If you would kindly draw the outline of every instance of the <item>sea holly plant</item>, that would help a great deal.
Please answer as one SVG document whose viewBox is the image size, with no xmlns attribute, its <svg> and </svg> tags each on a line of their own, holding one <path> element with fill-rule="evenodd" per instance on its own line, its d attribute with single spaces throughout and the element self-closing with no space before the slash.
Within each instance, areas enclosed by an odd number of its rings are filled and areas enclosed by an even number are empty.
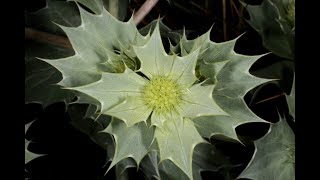
<svg viewBox="0 0 320 180">
<path fill-rule="evenodd" d="M 236 134 L 236 128 L 241 125 L 254 122 L 267 123 L 248 108 L 244 99 L 247 92 L 256 87 L 272 80 L 256 77 L 249 73 L 250 67 L 264 55 L 249 56 L 236 53 L 234 47 L 238 38 L 226 42 L 216 43 L 210 40 L 210 31 L 199 37 L 189 41 L 184 33 L 177 44 L 164 47 L 158 20 L 146 35 L 142 35 L 137 28 L 132 17 L 128 22 L 123 22 L 114 17 L 97 1 L 88 2 L 77 0 L 93 12 L 86 11 L 81 5 L 77 4 L 81 20 L 80 26 L 72 27 L 57 24 L 67 36 L 75 53 L 61 58 L 39 57 L 35 61 L 47 64 L 61 73 L 61 80 L 54 85 L 60 88 L 60 93 L 68 93 L 78 98 L 74 101 L 65 101 L 70 116 L 78 116 L 76 105 L 85 104 L 89 105 L 83 119 L 79 116 L 78 121 L 85 121 L 81 125 L 74 121 L 75 125 L 89 136 L 93 140 L 108 151 L 107 159 L 112 158 L 106 174 L 114 167 L 119 168 L 122 173 L 127 168 L 135 166 L 142 169 L 147 178 L 155 177 L 159 179 L 167 177 L 186 179 L 201 179 L 201 170 L 218 171 L 226 167 L 221 166 L 220 161 L 231 166 L 227 159 L 219 158 L 215 148 L 211 143 L 211 137 L 217 137 L 236 143 L 242 143 Z M 179 176 L 169 175 L 180 172 Z M 204 155 L 210 156 L 207 161 Z M 99 136 L 105 133 L 109 136 Z M 111 136 L 114 142 L 109 142 Z"/>
</svg>

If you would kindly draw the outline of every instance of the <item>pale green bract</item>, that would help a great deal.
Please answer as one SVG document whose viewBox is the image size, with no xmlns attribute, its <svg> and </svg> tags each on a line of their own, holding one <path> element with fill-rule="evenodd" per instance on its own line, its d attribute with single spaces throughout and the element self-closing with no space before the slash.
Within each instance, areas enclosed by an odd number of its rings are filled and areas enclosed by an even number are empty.
<svg viewBox="0 0 320 180">
<path fill-rule="evenodd" d="M 236 126 L 250 122 L 265 122 L 249 110 L 243 99 L 244 95 L 254 87 L 268 81 L 251 75 L 248 71 L 251 65 L 262 56 L 246 56 L 237 54 L 232 50 L 237 39 L 224 43 L 215 43 L 210 41 L 209 36 L 210 32 L 194 40 L 188 41 L 184 35 L 177 47 L 172 46 L 169 55 L 165 50 L 161 39 L 158 22 L 151 35 L 142 36 L 133 23 L 132 17 L 128 22 L 121 22 L 114 18 L 103 8 L 101 13 L 97 15 L 91 14 L 79 7 L 82 22 L 79 27 L 61 27 L 67 35 L 75 51 L 74 56 L 54 60 L 42 59 L 56 68 L 62 73 L 63 78 L 58 84 L 67 89 L 77 92 L 81 101 L 98 107 L 99 113 L 113 117 L 111 123 L 101 132 L 112 134 L 115 142 L 115 150 L 109 170 L 119 162 L 129 157 L 135 160 L 138 167 L 142 159 L 149 153 L 158 152 L 160 159 L 160 164 L 169 160 L 186 174 L 189 179 L 201 176 L 193 174 L 192 165 L 192 157 L 194 149 L 198 144 L 207 142 L 201 137 L 210 137 L 216 134 L 220 134 L 238 141 L 235 131 Z M 200 66 L 200 73 L 196 71 L 196 66 Z M 201 82 L 199 76 L 207 79 Z"/>
</svg>

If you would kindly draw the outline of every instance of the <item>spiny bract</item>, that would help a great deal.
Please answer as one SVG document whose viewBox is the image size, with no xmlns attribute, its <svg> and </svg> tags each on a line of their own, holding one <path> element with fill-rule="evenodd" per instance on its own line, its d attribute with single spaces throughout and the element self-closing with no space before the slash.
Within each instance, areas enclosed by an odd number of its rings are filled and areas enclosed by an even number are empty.
<svg viewBox="0 0 320 180">
<path fill-rule="evenodd" d="M 295 21 L 295 0 L 265 0 L 259 5 L 250 5 L 243 3 L 247 10 L 249 14 L 250 18 L 247 22 L 259 33 L 262 38 L 264 47 L 265 47 L 276 55 L 293 60 L 294 58 Z"/>
<path fill-rule="evenodd" d="M 75 55 L 68 57 L 54 60 L 42 59 L 56 68 L 62 73 L 63 78 L 58 84 L 64 88 L 77 92 L 81 103 L 95 104 L 101 114 L 112 116 L 112 121 L 103 132 L 112 134 L 115 141 L 115 153 L 109 169 L 125 158 L 132 157 L 139 166 L 142 159 L 156 147 L 156 151 L 160 156 L 160 162 L 170 160 L 192 180 L 194 176 L 192 169 L 192 156 L 195 146 L 200 143 L 206 142 L 203 137 L 209 138 L 213 135 L 219 134 L 238 141 L 235 129 L 238 125 L 250 122 L 265 122 L 248 109 L 243 99 L 244 95 L 251 89 L 270 80 L 253 77 L 248 71 L 252 64 L 262 56 L 247 56 L 238 54 L 233 51 L 236 40 L 220 43 L 213 43 L 209 38 L 210 31 L 197 39 L 188 40 L 183 36 L 177 46 L 172 46 L 168 55 L 163 46 L 159 30 L 159 22 L 150 35 L 142 36 L 134 25 L 132 17 L 128 22 L 121 22 L 112 17 L 104 8 L 99 15 L 92 14 L 79 7 L 82 22 L 79 27 L 68 27 L 60 26 L 67 35 L 75 51 Z M 201 83 L 197 74 L 207 80 Z M 200 67 L 198 72 L 196 73 L 196 66 Z"/>
<path fill-rule="evenodd" d="M 259 180 L 266 180 L 270 179 L 279 180 L 295 180 L 295 136 L 286 119 L 282 119 L 279 115 L 280 121 L 272 125 L 267 134 L 260 139 L 254 142 L 256 148 L 251 160 L 247 166 L 238 178 L 245 178 Z"/>
</svg>

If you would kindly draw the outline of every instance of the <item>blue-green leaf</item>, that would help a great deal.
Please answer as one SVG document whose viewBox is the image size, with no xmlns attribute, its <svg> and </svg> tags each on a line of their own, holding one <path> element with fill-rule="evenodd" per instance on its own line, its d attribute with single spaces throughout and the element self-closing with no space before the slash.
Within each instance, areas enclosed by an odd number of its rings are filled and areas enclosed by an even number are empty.
<svg viewBox="0 0 320 180">
<path fill-rule="evenodd" d="M 247 167 L 239 176 L 239 178 L 248 178 L 258 180 L 291 180 L 295 179 L 295 136 L 289 125 L 287 123 L 285 119 L 281 119 L 280 121 L 272 125 L 269 131 L 265 136 L 258 140 L 254 142 L 256 148 L 253 156 Z"/>
</svg>

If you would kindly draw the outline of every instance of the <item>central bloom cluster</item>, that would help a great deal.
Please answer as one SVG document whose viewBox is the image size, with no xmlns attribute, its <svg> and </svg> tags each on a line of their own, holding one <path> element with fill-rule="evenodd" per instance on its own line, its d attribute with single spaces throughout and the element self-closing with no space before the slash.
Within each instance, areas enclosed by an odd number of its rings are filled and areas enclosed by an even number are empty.
<svg viewBox="0 0 320 180">
<path fill-rule="evenodd" d="M 155 76 L 144 86 L 143 93 L 143 98 L 146 104 L 156 112 L 159 113 L 169 112 L 176 109 L 177 107 L 181 102 L 181 89 L 177 83 L 173 80 L 167 77 L 161 76 Z"/>
</svg>

